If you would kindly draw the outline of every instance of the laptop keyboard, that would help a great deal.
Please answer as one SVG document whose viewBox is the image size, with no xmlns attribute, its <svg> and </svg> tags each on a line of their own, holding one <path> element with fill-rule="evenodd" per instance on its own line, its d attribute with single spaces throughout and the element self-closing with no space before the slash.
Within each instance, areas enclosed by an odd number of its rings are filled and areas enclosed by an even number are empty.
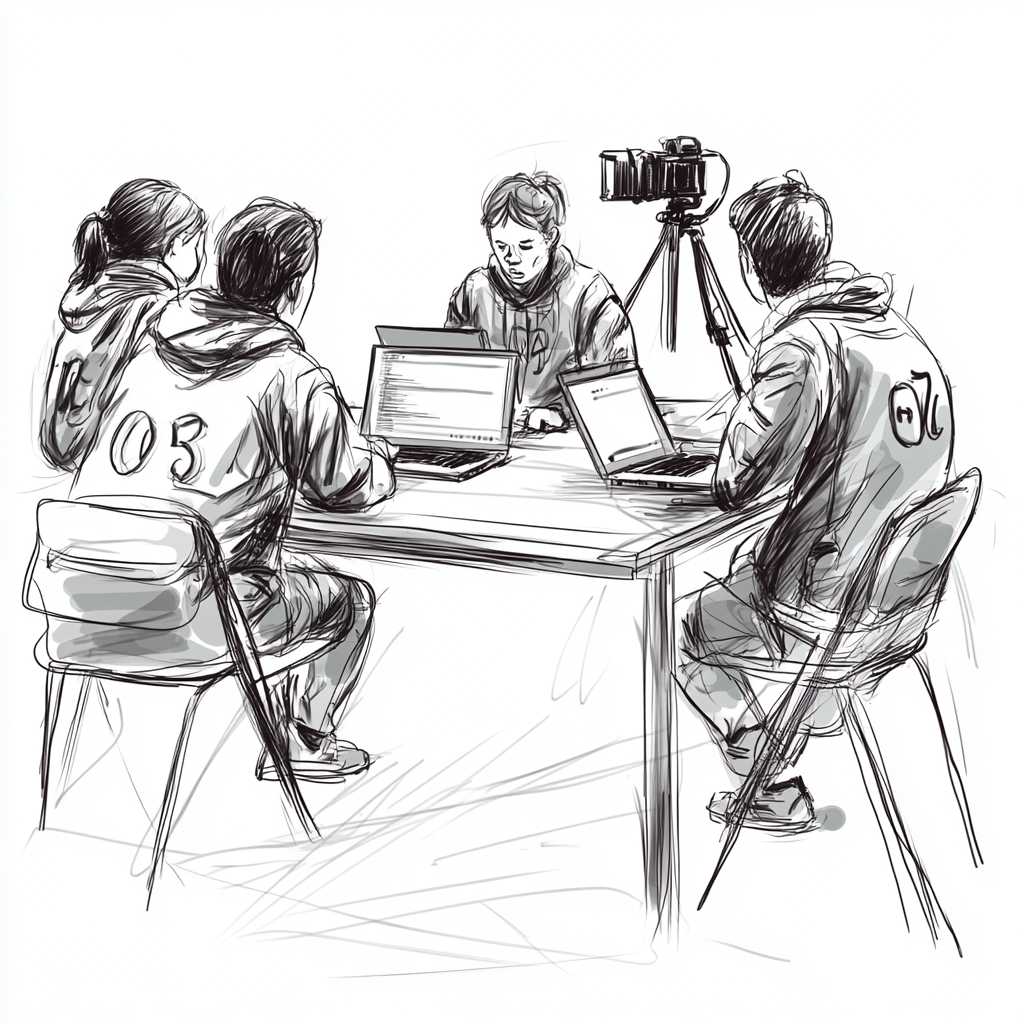
<svg viewBox="0 0 1024 1024">
<path fill-rule="evenodd" d="M 399 451 L 396 461 L 400 463 L 410 463 L 456 469 L 486 459 L 491 453 L 483 451 L 459 450 L 450 450 L 421 447 L 402 447 Z"/>
<path fill-rule="evenodd" d="M 694 475 L 717 462 L 717 458 L 709 455 L 696 455 L 688 453 L 681 453 L 655 460 L 651 463 L 638 465 L 631 467 L 630 472 L 663 476 L 686 477 Z"/>
</svg>

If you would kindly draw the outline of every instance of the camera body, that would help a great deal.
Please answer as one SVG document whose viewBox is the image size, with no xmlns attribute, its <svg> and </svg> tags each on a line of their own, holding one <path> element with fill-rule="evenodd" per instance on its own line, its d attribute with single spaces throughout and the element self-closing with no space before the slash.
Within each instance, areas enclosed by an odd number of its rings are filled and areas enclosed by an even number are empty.
<svg viewBox="0 0 1024 1024">
<path fill-rule="evenodd" d="M 665 150 L 649 152 L 638 149 L 602 152 L 602 188 L 601 199 L 605 201 L 631 201 L 635 203 L 672 199 L 679 206 L 696 207 L 706 194 L 705 184 L 706 160 L 698 139 L 680 136 L 660 140 Z"/>
</svg>

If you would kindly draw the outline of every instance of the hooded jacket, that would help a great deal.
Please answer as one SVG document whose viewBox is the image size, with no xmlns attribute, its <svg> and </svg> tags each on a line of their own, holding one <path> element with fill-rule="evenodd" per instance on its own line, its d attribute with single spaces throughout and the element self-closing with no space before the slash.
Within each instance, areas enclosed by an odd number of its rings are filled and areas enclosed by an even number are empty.
<svg viewBox="0 0 1024 1024">
<path fill-rule="evenodd" d="M 64 329 L 58 338 L 47 376 L 39 440 L 44 457 L 54 468 L 70 471 L 77 469 L 91 445 L 98 418 L 106 406 L 119 377 L 148 321 L 177 293 L 177 283 L 168 268 L 159 261 L 112 261 L 91 284 L 72 284 L 63 297 L 58 314 Z"/>
<path fill-rule="evenodd" d="M 473 271 L 451 297 L 447 321 L 448 327 L 475 327 L 484 329 L 488 348 L 518 351 L 521 357 L 517 397 L 521 408 L 565 408 L 557 374 L 589 365 L 635 360 L 633 333 L 624 308 L 608 281 L 598 272 L 577 262 L 565 247 L 557 247 L 546 270 L 521 291 L 506 279 L 493 255 L 487 266 Z"/>
<path fill-rule="evenodd" d="M 389 463 L 379 455 L 353 446 L 356 431 L 351 414 L 328 372 L 306 353 L 299 334 L 277 318 L 233 305 L 213 291 L 194 291 L 165 307 L 154 320 L 120 379 L 97 432 L 96 443 L 81 467 L 72 495 L 131 494 L 176 500 L 194 508 L 209 521 L 222 546 L 229 572 L 279 567 L 281 543 L 297 496 L 313 505 L 332 511 L 356 510 L 391 495 L 395 484 Z"/>
<path fill-rule="evenodd" d="M 849 264 L 830 264 L 820 282 L 785 299 L 769 316 L 752 364 L 752 384 L 729 418 L 712 488 L 719 505 L 729 509 L 759 498 L 789 494 L 783 511 L 754 549 L 754 568 L 762 584 L 773 598 L 792 605 L 811 604 L 832 610 L 840 608 L 849 582 L 870 550 L 881 527 L 893 515 L 921 501 L 947 482 L 952 458 L 953 424 L 949 383 L 925 342 L 891 305 L 891 280 L 859 273 Z"/>
</svg>

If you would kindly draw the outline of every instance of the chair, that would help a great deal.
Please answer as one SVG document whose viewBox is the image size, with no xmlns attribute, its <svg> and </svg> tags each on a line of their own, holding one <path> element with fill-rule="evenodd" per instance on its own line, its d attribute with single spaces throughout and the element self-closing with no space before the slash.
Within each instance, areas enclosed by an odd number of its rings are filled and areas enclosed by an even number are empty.
<svg viewBox="0 0 1024 1024">
<path fill-rule="evenodd" d="M 777 776 L 801 741 L 801 728 L 824 698 L 834 698 L 839 727 L 849 737 L 895 873 L 896 867 L 886 830 L 888 824 L 897 857 L 906 870 L 934 941 L 938 939 L 940 918 L 950 932 L 961 956 L 961 946 L 938 900 L 897 807 L 879 746 L 864 704 L 887 674 L 911 660 L 916 665 L 937 721 L 950 781 L 976 868 L 982 861 L 961 774 L 952 750 L 932 681 L 922 653 L 944 593 L 954 553 L 975 513 L 981 489 L 981 472 L 972 469 L 920 504 L 886 522 L 850 586 L 843 607 L 837 612 L 814 611 L 773 603 L 769 611 L 780 630 L 797 639 L 801 654 L 791 684 L 764 719 L 766 741 L 728 814 L 724 844 L 715 869 L 698 906 L 703 906 L 740 832 L 742 822 L 760 786 Z"/>
<path fill-rule="evenodd" d="M 117 495 L 76 501 L 43 500 L 37 508 L 37 541 L 24 583 L 24 606 L 46 615 L 47 631 L 36 646 L 36 659 L 47 672 L 42 753 L 40 767 L 42 801 L 39 828 L 45 830 L 54 734 L 68 677 L 80 677 L 83 686 L 69 737 L 76 736 L 85 705 L 85 685 L 93 679 L 194 689 L 184 714 L 160 809 L 147 884 L 147 910 L 156 878 L 161 874 L 183 767 L 186 746 L 198 704 L 211 685 L 231 675 L 237 679 L 249 717 L 274 762 L 287 801 L 312 842 L 320 835 L 297 784 L 283 737 L 274 723 L 267 677 L 312 660 L 325 646 L 323 639 L 303 644 L 282 657 L 261 658 L 230 582 L 220 547 L 208 523 L 192 509 L 174 502 Z M 68 743 L 65 770 L 69 772 L 75 744 Z"/>
</svg>

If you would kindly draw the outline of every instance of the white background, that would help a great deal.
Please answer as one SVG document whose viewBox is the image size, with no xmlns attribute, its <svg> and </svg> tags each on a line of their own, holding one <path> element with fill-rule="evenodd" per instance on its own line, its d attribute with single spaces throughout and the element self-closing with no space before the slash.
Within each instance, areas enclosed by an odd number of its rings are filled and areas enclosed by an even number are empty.
<svg viewBox="0 0 1024 1024">
<path fill-rule="evenodd" d="M 68 907 L 18 888 L 35 809 L 36 698 L 42 681 L 28 651 L 34 623 L 18 601 L 37 491 L 53 479 L 33 453 L 37 375 L 69 272 L 74 229 L 123 181 L 139 176 L 169 177 L 220 220 L 261 194 L 299 202 L 324 220 L 319 281 L 302 334 L 352 402 L 361 399 L 374 323 L 441 325 L 451 291 L 487 254 L 478 201 L 499 174 L 538 168 L 559 175 L 570 193 L 566 242 L 626 294 L 657 238 L 652 208 L 600 203 L 598 154 L 603 148 L 656 147 L 661 136 L 688 133 L 730 158 L 734 196 L 755 181 L 797 167 L 830 202 L 835 228 L 833 254 L 866 270 L 890 272 L 954 385 L 957 467 L 981 466 L 986 482 L 984 504 L 961 557 L 973 602 L 980 669 L 962 659 L 955 684 L 973 694 L 966 738 L 976 751 L 970 781 L 983 806 L 988 865 L 957 898 L 973 904 L 974 954 L 961 963 L 927 954 L 878 964 L 865 932 L 863 960 L 789 975 L 758 995 L 752 975 L 717 976 L 664 959 L 641 984 L 615 973 L 543 981 L 520 972 L 381 981 L 328 990 L 292 963 L 270 996 L 247 980 L 240 952 L 201 949 L 202 981 L 171 977 L 134 1020 L 257 1020 L 582 1019 L 758 1020 L 780 996 L 801 1007 L 792 1019 L 885 1020 L 896 997 L 906 1020 L 1017 1020 L 1020 829 L 1019 495 L 1021 396 L 1021 5 L 991 3 L 611 3 L 325 4 L 45 3 L 3 4 L 0 62 L 0 343 L 3 347 L 3 644 L 0 784 L 3 790 L 2 1019 L 56 1019 L 28 1007 L 60 982 L 65 965 L 19 938 L 24 921 L 43 918 L 57 931 Z M 656 394 L 706 398 L 722 390 L 721 371 L 702 331 L 688 266 L 683 264 L 680 351 L 672 360 L 656 352 L 659 278 L 652 276 L 634 316 L 639 352 Z M 751 333 L 760 316 L 741 286 L 725 209 L 708 226 L 707 242 L 728 292 Z M 62 1004 L 65 1020 L 93 1019 L 112 978 L 96 977 Z M 126 984 L 149 955 L 151 925 L 141 926 L 137 945 L 121 943 L 109 970 Z M 97 919 L 95 943 L 111 938 Z"/>
</svg>

